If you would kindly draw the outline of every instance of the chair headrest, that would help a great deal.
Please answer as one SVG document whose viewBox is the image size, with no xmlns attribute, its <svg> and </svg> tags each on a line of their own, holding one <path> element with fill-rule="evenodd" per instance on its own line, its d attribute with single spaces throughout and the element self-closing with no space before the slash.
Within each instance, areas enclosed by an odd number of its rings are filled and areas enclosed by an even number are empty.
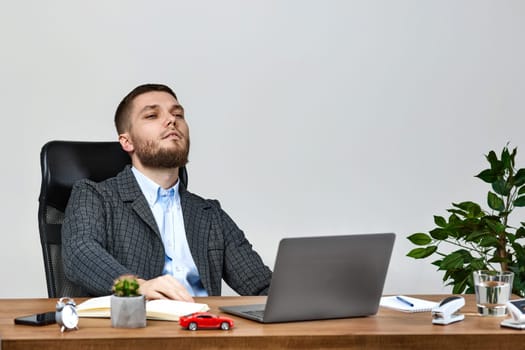
<svg viewBox="0 0 525 350">
<path fill-rule="evenodd" d="M 50 141 L 43 146 L 41 153 L 42 186 L 40 196 L 40 201 L 52 206 L 61 211 L 65 210 L 73 184 L 80 179 L 86 178 L 98 182 L 117 175 L 126 165 L 131 163 L 129 155 L 123 150 L 118 142 L 91 142 L 69 141 Z"/>
</svg>

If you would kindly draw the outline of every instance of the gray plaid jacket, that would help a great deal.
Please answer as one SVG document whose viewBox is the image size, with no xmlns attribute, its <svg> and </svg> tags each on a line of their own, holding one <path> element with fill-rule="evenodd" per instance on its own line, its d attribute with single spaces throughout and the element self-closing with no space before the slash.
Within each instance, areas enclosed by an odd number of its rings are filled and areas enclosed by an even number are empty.
<svg viewBox="0 0 525 350">
<path fill-rule="evenodd" d="M 144 279 L 150 279 L 162 275 L 164 260 L 164 249 L 158 227 L 146 200 L 129 166 L 115 177 L 98 183 L 88 180 L 81 180 L 75 184 L 65 213 L 65 218 L 62 228 L 62 250 L 65 273 L 68 279 L 91 295 L 109 295 L 114 279 L 123 274 L 135 274 Z M 233 221 L 221 208 L 219 202 L 214 200 L 207 200 L 189 192 L 180 185 L 180 194 L 187 240 L 203 284 L 209 295 L 221 295 L 221 278 L 240 295 L 262 295 L 267 293 L 271 278 L 271 272 Z"/>
</svg>

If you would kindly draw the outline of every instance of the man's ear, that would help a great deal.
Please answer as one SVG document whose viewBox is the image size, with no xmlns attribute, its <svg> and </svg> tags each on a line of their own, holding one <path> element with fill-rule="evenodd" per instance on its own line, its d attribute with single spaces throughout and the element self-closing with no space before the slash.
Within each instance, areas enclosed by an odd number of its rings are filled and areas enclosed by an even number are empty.
<svg viewBox="0 0 525 350">
<path fill-rule="evenodd" d="M 133 152 L 134 151 L 134 147 L 132 142 L 128 133 L 124 133 L 119 135 L 119 141 L 123 150 L 129 153 Z"/>
</svg>

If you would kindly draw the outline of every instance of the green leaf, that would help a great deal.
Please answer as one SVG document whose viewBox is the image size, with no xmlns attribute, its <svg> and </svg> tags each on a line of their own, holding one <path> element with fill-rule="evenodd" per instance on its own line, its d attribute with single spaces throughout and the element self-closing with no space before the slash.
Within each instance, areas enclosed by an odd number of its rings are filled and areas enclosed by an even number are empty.
<svg viewBox="0 0 525 350">
<path fill-rule="evenodd" d="M 456 203 L 452 203 L 453 206 L 458 208 L 467 212 L 469 217 L 478 217 L 482 212 L 480 205 L 476 203 L 469 201 L 465 201 L 467 202 Z"/>
<path fill-rule="evenodd" d="M 513 293 L 520 296 L 521 298 L 525 297 L 525 283 L 518 278 L 516 278 L 514 279 L 513 288 Z"/>
<path fill-rule="evenodd" d="M 473 259 L 473 258 L 469 251 L 462 249 L 463 250 L 458 250 L 458 254 L 459 252 L 463 257 L 465 263 L 470 263 Z"/>
<path fill-rule="evenodd" d="M 416 259 L 420 259 L 425 258 L 431 255 L 437 250 L 437 246 L 427 246 L 429 247 L 421 248 L 416 248 L 411 250 L 407 255 L 408 256 Z"/>
<path fill-rule="evenodd" d="M 496 193 L 500 195 L 505 196 L 509 195 L 510 191 L 511 191 L 512 187 L 508 182 L 501 178 L 496 180 L 496 181 L 492 183 L 492 188 Z"/>
<path fill-rule="evenodd" d="M 455 214 L 460 216 L 464 218 L 468 216 L 468 213 L 465 211 L 457 209 L 447 209 L 447 212 Z"/>
<path fill-rule="evenodd" d="M 457 225 L 462 223 L 462 220 L 454 213 L 452 213 L 449 217 L 448 219 L 449 225 L 457 226 Z"/>
<path fill-rule="evenodd" d="M 444 281 L 446 281 L 451 278 L 451 274 L 454 272 L 451 270 L 449 270 L 445 272 L 442 279 Z"/>
<path fill-rule="evenodd" d="M 489 191 L 488 193 L 487 200 L 489 207 L 492 209 L 500 212 L 504 210 L 504 203 L 502 199 L 492 192 Z"/>
<path fill-rule="evenodd" d="M 480 240 L 479 245 L 482 247 L 490 247 L 488 246 L 497 247 L 495 248 L 499 247 L 500 243 L 498 239 L 496 237 L 492 236 L 485 236 Z"/>
<path fill-rule="evenodd" d="M 487 234 L 486 232 L 478 230 L 476 230 L 467 235 L 465 238 L 466 241 L 476 241 Z"/>
<path fill-rule="evenodd" d="M 515 252 L 516 257 L 517 257 L 520 259 L 525 259 L 525 249 L 523 246 L 516 243 L 515 242 L 512 246 Z"/>
<path fill-rule="evenodd" d="M 441 216 L 434 216 L 434 221 L 436 225 L 443 228 L 446 227 L 447 223 L 445 219 Z"/>
<path fill-rule="evenodd" d="M 502 163 L 504 168 L 509 169 L 511 169 L 513 166 L 511 157 L 509 151 L 507 147 L 503 147 L 505 148 L 502 151 L 501 157 Z"/>
<path fill-rule="evenodd" d="M 435 228 L 437 229 L 434 229 L 429 232 L 432 238 L 436 239 L 437 240 L 444 240 L 448 238 L 448 233 L 444 230 L 440 228 Z"/>
<path fill-rule="evenodd" d="M 454 240 L 458 240 L 463 238 L 464 234 L 464 230 L 461 229 L 461 227 L 449 227 L 449 228 L 442 230 L 447 234 L 447 238 L 453 238 Z"/>
<path fill-rule="evenodd" d="M 456 281 L 454 282 L 454 286 L 452 292 L 454 294 L 463 294 L 464 291 L 467 287 L 467 281 L 466 279 L 462 281 Z"/>
<path fill-rule="evenodd" d="M 471 268 L 474 270 L 485 270 L 488 268 L 482 259 L 474 259 L 470 264 Z"/>
<path fill-rule="evenodd" d="M 444 258 L 439 269 L 444 270 L 458 269 L 463 267 L 464 261 L 464 257 L 462 253 L 457 251 L 452 253 L 445 257 Z"/>
<path fill-rule="evenodd" d="M 485 169 L 487 170 L 484 170 L 474 177 L 477 177 L 487 183 L 491 183 L 497 180 L 498 176 L 497 174 L 493 173 L 494 172 L 490 169 Z"/>
<path fill-rule="evenodd" d="M 515 161 L 515 157 L 517 153 L 517 147 L 515 147 L 512 151 L 511 158 L 511 160 L 512 164 L 511 162 L 512 167 L 514 167 Z"/>
<path fill-rule="evenodd" d="M 494 151 L 490 151 L 488 155 L 486 155 L 486 159 L 488 160 L 491 165 L 492 166 L 498 162 L 498 159 L 496 153 Z"/>
<path fill-rule="evenodd" d="M 513 205 L 516 207 L 524 207 L 525 205 L 525 196 L 522 196 L 518 197 L 515 201 L 514 199 Z"/>
<path fill-rule="evenodd" d="M 413 244 L 420 245 L 426 245 L 430 243 L 431 243 L 432 239 L 430 236 L 424 233 L 415 233 L 411 235 L 406 238 L 411 241 Z"/>
<path fill-rule="evenodd" d="M 470 211 L 469 210 L 469 208 L 472 202 L 462 202 L 460 203 L 452 203 L 453 206 L 462 210 L 466 212 Z"/>
<path fill-rule="evenodd" d="M 490 229 L 490 230 L 496 234 L 501 234 L 505 232 L 506 227 L 502 223 L 497 220 L 485 220 L 485 222 Z"/>
<path fill-rule="evenodd" d="M 440 258 L 439 260 L 433 261 L 431 264 L 439 267 L 441 264 L 442 260 Z"/>
<path fill-rule="evenodd" d="M 522 168 L 517 171 L 514 177 L 514 186 L 516 186 L 518 187 L 524 184 L 525 184 L 525 169 Z"/>
<path fill-rule="evenodd" d="M 450 274 L 450 278 L 452 281 L 448 285 L 454 285 L 453 292 L 456 293 L 462 293 L 466 289 L 472 284 L 472 270 L 469 264 L 463 268 L 455 271 Z"/>
<path fill-rule="evenodd" d="M 518 191 L 518 195 L 524 194 L 525 192 L 525 186 L 522 186 Z"/>
<path fill-rule="evenodd" d="M 516 232 L 515 237 L 516 235 L 516 239 L 523 238 L 525 237 L 525 227 L 521 227 L 517 229 Z"/>
</svg>

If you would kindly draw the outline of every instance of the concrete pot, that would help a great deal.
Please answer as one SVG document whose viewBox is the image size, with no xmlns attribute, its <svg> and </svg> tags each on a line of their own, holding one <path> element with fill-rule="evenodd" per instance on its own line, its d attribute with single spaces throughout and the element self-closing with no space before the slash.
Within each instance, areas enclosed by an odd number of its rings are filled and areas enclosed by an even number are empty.
<svg viewBox="0 0 525 350">
<path fill-rule="evenodd" d="M 113 295 L 111 297 L 111 319 L 112 327 L 119 328 L 141 328 L 146 327 L 146 301 L 144 295 L 131 297 L 121 297 Z"/>
</svg>

